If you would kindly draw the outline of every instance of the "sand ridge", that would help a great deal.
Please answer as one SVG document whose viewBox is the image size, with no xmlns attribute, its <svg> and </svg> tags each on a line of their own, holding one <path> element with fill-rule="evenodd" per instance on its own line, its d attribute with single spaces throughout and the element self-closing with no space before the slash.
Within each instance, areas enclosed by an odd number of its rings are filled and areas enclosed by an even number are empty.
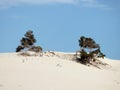
<svg viewBox="0 0 120 90">
<path fill-rule="evenodd" d="M 19 56 L 18 53 L 1 53 L 0 56 L 0 90 L 120 90 L 120 61 L 118 60 L 112 60 L 107 58 L 103 59 L 99 59 L 109 64 L 112 67 L 105 69 L 107 68 L 100 69 L 90 66 L 89 67 L 76 62 L 68 59 L 66 58 L 67 56 L 65 55 L 70 55 L 74 53 L 55 52 L 57 53 L 57 56 L 48 55 L 40 56 Z M 65 56 L 65 58 L 61 57 L 64 56 Z"/>
</svg>

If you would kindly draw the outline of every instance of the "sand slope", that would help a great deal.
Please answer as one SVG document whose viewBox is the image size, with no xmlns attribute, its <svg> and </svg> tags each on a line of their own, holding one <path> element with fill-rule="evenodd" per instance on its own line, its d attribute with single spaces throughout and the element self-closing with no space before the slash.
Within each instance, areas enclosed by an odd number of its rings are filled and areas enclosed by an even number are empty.
<svg viewBox="0 0 120 90">
<path fill-rule="evenodd" d="M 73 61 L 56 57 L 49 56 L 51 57 L 45 56 L 42 57 L 38 56 L 33 56 L 27 57 L 19 56 L 15 53 L 3 53 L 5 54 L 0 54 L 0 90 L 120 90 L 120 61 L 116 60 L 112 60 L 105 58 L 104 60 L 100 59 L 103 61 L 109 64 L 111 67 L 106 69 L 99 69 L 91 66 L 89 67 Z M 58 53 L 61 54 L 65 54 L 63 53 Z"/>
</svg>

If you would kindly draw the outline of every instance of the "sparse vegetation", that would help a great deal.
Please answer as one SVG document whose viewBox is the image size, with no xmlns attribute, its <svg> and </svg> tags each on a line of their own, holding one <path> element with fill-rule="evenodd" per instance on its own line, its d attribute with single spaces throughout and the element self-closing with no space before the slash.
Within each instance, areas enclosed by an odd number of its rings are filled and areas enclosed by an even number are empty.
<svg viewBox="0 0 120 90">
<path fill-rule="evenodd" d="M 33 34 L 33 31 L 29 30 L 30 31 L 27 31 L 22 39 L 20 40 L 21 44 L 22 45 L 20 45 L 16 48 L 16 52 L 25 51 L 34 51 L 32 52 L 22 52 L 18 55 L 27 56 L 46 56 L 51 57 L 55 56 L 63 59 L 78 60 L 76 61 L 86 65 L 87 64 L 94 66 L 98 68 L 101 68 L 98 66 L 103 65 L 105 66 L 108 65 L 108 64 L 101 62 L 103 61 L 98 60 L 98 58 L 104 58 L 105 56 L 106 55 L 101 52 L 99 44 L 98 44 L 91 38 L 83 37 L 85 36 L 80 37 L 79 42 L 80 49 L 77 53 L 76 51 L 76 55 L 74 54 L 64 54 L 60 56 L 60 55 L 52 51 L 44 52 L 42 52 L 42 47 L 38 46 L 35 46 L 34 43 L 36 43 L 36 40 Z"/>
<path fill-rule="evenodd" d="M 23 50 L 28 51 L 41 52 L 42 52 L 42 47 L 38 46 L 35 46 L 34 43 L 36 43 L 36 40 L 33 34 L 33 31 L 29 30 L 30 31 L 27 31 L 23 38 L 20 40 L 21 44 L 22 45 L 20 45 L 16 48 L 16 52 L 19 52 Z"/>
<path fill-rule="evenodd" d="M 80 48 L 81 48 L 79 52 L 79 57 L 77 57 L 77 61 L 82 63 L 85 64 L 90 64 L 91 62 L 95 62 L 97 59 L 98 58 L 102 57 L 103 58 L 106 56 L 101 52 L 100 47 L 97 43 L 96 45 L 96 43 L 92 38 L 88 38 L 83 36 L 81 38 L 80 36 L 79 44 Z"/>
</svg>

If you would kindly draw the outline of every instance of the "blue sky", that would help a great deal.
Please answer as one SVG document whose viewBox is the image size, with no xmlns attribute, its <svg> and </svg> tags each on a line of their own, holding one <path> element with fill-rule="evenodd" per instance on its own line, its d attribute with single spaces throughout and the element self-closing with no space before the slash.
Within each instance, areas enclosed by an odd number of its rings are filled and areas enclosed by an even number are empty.
<svg viewBox="0 0 120 90">
<path fill-rule="evenodd" d="M 107 57 L 113 59 L 120 59 L 120 48 L 119 50 L 120 42 L 119 38 L 120 32 L 120 1 L 118 0 L 0 0 L 0 51 L 1 53 L 6 52 L 14 52 L 16 47 L 20 44 L 20 40 L 24 35 L 27 30 L 33 30 L 36 40 L 37 38 L 37 43 L 34 45 L 39 45 L 43 47 L 44 50 L 62 51 L 65 52 L 74 52 L 78 50 L 79 50 L 79 45 L 78 41 L 80 37 L 80 36 L 84 36 L 93 38 L 101 47 L 101 51 L 106 54 Z"/>
</svg>

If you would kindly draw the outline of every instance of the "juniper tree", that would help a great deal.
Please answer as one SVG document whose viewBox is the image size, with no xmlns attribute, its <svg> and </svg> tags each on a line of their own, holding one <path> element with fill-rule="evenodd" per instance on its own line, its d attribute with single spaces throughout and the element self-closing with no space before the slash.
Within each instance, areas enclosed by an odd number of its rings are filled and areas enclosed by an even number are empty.
<svg viewBox="0 0 120 90">
<path fill-rule="evenodd" d="M 82 36 L 81 38 L 80 36 L 79 45 L 81 47 L 80 54 L 80 58 L 76 58 L 79 59 L 77 60 L 85 64 L 86 63 L 90 63 L 90 61 L 95 61 L 96 59 L 96 58 L 100 57 L 104 57 L 105 55 L 101 52 L 99 44 L 95 44 L 97 43 L 91 38 L 89 38 Z"/>
<path fill-rule="evenodd" d="M 22 39 L 20 40 L 21 44 L 22 45 L 20 45 L 16 48 L 16 52 L 20 52 L 21 50 L 25 50 L 25 49 L 30 51 L 41 52 L 42 52 L 42 47 L 38 46 L 35 46 L 34 43 L 36 43 L 36 40 L 34 36 L 33 31 L 29 30 L 30 31 L 27 31 Z"/>
</svg>

